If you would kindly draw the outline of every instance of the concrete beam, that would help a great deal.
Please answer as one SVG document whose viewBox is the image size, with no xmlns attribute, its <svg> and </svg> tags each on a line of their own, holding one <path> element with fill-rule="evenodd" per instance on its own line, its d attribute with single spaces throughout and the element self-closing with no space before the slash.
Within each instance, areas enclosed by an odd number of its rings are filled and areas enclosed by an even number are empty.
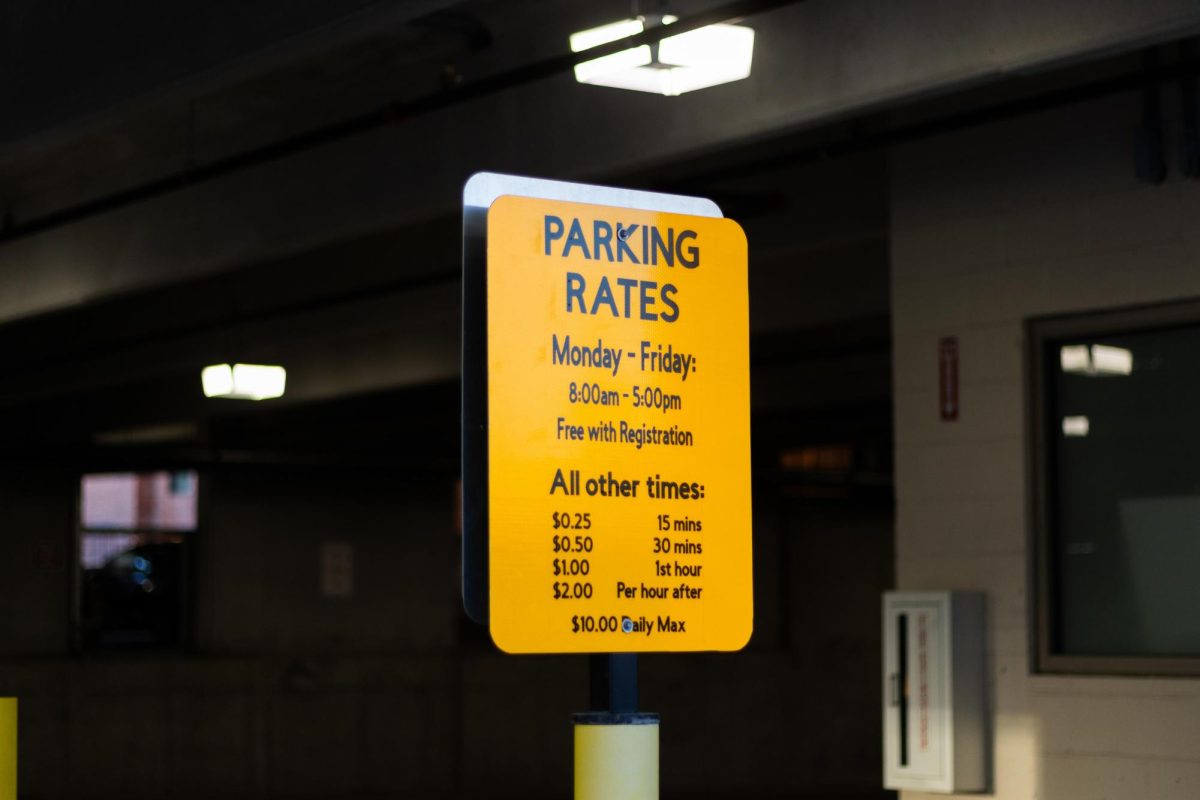
<svg viewBox="0 0 1200 800">
<path fill-rule="evenodd" d="M 1200 31 L 1200 6 L 1193 0 L 992 0 L 928 0 L 901 4 L 885 0 L 812 0 L 745 21 L 758 31 L 754 75 L 746 81 L 671 99 L 577 85 L 566 74 L 381 129 L 0 246 L 0 323 L 221 271 L 368 233 L 455 213 L 463 180 L 475 170 L 489 169 L 576 179 L 602 177 L 809 126 L 861 111 L 1177 37 Z M 399 261 L 396 274 L 420 274 L 425 264 Z"/>
</svg>

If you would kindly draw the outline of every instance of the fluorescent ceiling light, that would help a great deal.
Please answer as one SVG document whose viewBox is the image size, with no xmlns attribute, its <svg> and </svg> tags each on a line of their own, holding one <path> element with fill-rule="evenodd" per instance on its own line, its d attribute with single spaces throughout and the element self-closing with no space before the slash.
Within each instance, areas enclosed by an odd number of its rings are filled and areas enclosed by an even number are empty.
<svg viewBox="0 0 1200 800">
<path fill-rule="evenodd" d="M 642 45 L 578 64 L 575 68 L 576 80 L 582 83 L 656 93 L 671 96 L 745 78 L 750 75 L 755 31 L 746 27 L 727 24 L 716 24 L 661 39 L 656 45 Z M 629 19 L 570 35 L 570 45 L 573 52 L 581 52 L 603 44 L 642 33 L 646 27 L 643 19 Z M 665 15 L 661 19 L 664 25 L 676 22 L 676 17 Z"/>
<path fill-rule="evenodd" d="M 1124 348 L 1102 345 L 1072 345 L 1060 347 L 1060 366 L 1065 373 L 1089 375 L 1131 375 L 1133 366 L 1132 351 Z"/>
<path fill-rule="evenodd" d="M 1063 435 L 1067 437 L 1086 437 L 1089 432 L 1089 420 L 1087 416 L 1064 416 L 1062 422 L 1062 427 Z"/>
<path fill-rule="evenodd" d="M 568 38 L 572 52 L 579 52 L 623 38 L 627 38 L 642 33 L 646 27 L 641 19 L 626 19 L 573 34 Z"/>
<path fill-rule="evenodd" d="M 286 379 L 286 370 L 280 366 L 244 364 L 219 364 L 206 367 L 202 370 L 202 385 L 205 396 L 235 399 L 259 400 L 277 398 L 284 394 Z"/>
<path fill-rule="evenodd" d="M 1100 345 L 1092 345 L 1091 350 L 1093 368 L 1096 374 L 1128 375 L 1132 373 L 1133 358 L 1130 350 L 1123 348 Z"/>
<path fill-rule="evenodd" d="M 1078 345 L 1074 346 L 1063 346 L 1060 350 L 1060 364 L 1063 371 L 1069 373 L 1087 373 L 1090 369 L 1090 354 L 1087 345 Z"/>
</svg>

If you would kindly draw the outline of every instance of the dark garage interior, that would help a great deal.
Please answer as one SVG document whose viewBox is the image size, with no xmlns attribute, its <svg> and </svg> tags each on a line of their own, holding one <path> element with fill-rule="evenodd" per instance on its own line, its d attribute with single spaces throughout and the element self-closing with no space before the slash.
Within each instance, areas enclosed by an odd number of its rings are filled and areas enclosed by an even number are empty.
<svg viewBox="0 0 1200 800">
<path fill-rule="evenodd" d="M 575 82 L 569 34 L 630 16 L 630 3 L 457 0 L 77 4 L 8 0 L 0 15 L 0 253 L 0 696 L 18 699 L 17 798 L 566 798 L 572 789 L 571 714 L 589 707 L 589 658 L 579 655 L 506 656 L 463 611 L 461 591 L 462 184 L 480 169 L 710 198 L 743 227 L 749 246 L 754 634 L 743 652 L 641 655 L 640 705 L 661 715 L 660 785 L 663 798 L 885 798 L 880 596 L 891 589 L 985 592 L 988 794 L 1003 798 L 1192 797 L 1200 784 L 1198 642 L 1181 635 L 1173 666 L 1080 668 L 1039 650 L 1038 583 L 1028 503 L 1039 502 L 1025 332 L 1029 319 L 1187 301 L 1198 294 L 1197 8 L 1188 2 L 896 3 L 868 0 L 642 2 L 641 13 L 752 27 L 756 42 L 750 78 L 669 98 Z M 287 366 L 286 393 L 259 403 L 205 397 L 203 367 L 232 362 Z M 939 340 L 955 338 L 956 412 L 939 416 Z M 1106 342 L 1124 346 L 1120 320 Z"/>
</svg>

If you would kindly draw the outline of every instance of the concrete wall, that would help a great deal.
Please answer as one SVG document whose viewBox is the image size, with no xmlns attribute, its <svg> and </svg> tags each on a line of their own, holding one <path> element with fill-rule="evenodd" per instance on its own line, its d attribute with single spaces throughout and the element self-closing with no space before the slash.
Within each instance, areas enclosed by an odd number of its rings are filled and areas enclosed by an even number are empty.
<svg viewBox="0 0 1200 800">
<path fill-rule="evenodd" d="M 0 694 L 20 697 L 20 788 L 22 797 L 280 796 L 380 790 L 437 794 L 456 787 L 457 717 L 465 665 L 453 657 L 458 634 L 452 483 L 367 474 L 241 471 L 202 475 L 201 530 L 195 535 L 194 644 L 189 653 L 72 653 L 68 567 L 36 569 L 34 544 L 46 541 L 68 546 L 74 531 L 76 475 L 61 473 L 6 474 L 0 482 L 4 527 L 0 534 L 0 621 Z M 347 598 L 322 598 L 318 587 L 320 543 L 346 541 L 355 546 L 355 593 Z"/>
<path fill-rule="evenodd" d="M 66 568 L 69 537 L 78 483 L 58 473 L 33 470 L 21 471 L 0 469 L 0 581 L 0 656 L 66 652 L 69 643 L 70 584 Z"/>
<path fill-rule="evenodd" d="M 576 657 L 506 658 L 460 612 L 452 479 L 363 472 L 243 468 L 201 475 L 201 529 L 196 535 L 194 649 L 156 655 L 71 652 L 67 569 L 30 571 L 33 542 L 68 542 L 73 534 L 75 475 L 0 475 L 0 696 L 20 696 L 20 790 L 22 799 L 123 798 L 568 797 L 571 784 L 570 713 L 587 709 L 587 659 Z M 646 657 L 642 664 L 642 706 L 663 713 L 663 794 L 708 797 L 777 796 L 832 789 L 851 799 L 880 797 L 875 677 L 879 669 L 875 598 L 890 579 L 891 508 L 819 513 L 780 503 L 768 486 L 756 504 L 757 636 L 744 654 Z M 345 541 L 355 548 L 355 590 L 351 598 L 323 598 L 319 588 L 319 547 L 323 541 Z M 822 602 L 837 605 L 839 615 L 817 614 Z"/>
<path fill-rule="evenodd" d="M 892 269 L 897 492 L 897 581 L 900 589 L 980 589 L 988 593 L 988 649 L 994 712 L 995 796 L 1003 800 L 1200 797 L 1200 680 L 1031 675 L 1029 663 L 1029 568 L 1022 323 L 1027 317 L 1200 296 L 1200 184 L 1173 179 L 1158 187 L 1137 183 L 1133 173 L 1133 142 L 1140 115 L 1139 97 L 1127 96 L 945 136 L 898 149 L 892 161 Z M 960 337 L 960 420 L 944 424 L 938 417 L 937 341 L 945 334 Z M 1167 152 L 1177 174 L 1175 141 Z"/>
</svg>

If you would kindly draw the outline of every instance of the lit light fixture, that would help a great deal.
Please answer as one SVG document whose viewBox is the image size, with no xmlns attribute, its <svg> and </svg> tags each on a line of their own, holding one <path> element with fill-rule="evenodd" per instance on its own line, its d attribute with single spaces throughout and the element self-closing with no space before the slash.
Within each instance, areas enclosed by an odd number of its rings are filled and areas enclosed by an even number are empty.
<svg viewBox="0 0 1200 800">
<path fill-rule="evenodd" d="M 733 24 L 714 24 L 661 39 L 658 43 L 641 45 L 577 64 L 574 69 L 576 80 L 581 83 L 655 93 L 672 96 L 746 78 L 750 75 L 754 40 L 754 29 Z M 598 46 L 642 33 L 648 27 L 673 24 L 678 19 L 670 15 L 644 15 L 634 19 L 623 20 L 570 35 L 570 47 L 573 52 L 581 52 Z"/>
<path fill-rule="evenodd" d="M 280 366 L 245 364 L 219 364 L 206 367 L 202 370 L 202 385 L 205 396 L 235 399 L 258 400 L 277 398 L 284 394 L 286 378 L 286 370 Z"/>
<path fill-rule="evenodd" d="M 1133 356 L 1130 350 L 1123 348 L 1096 344 L 1090 346 L 1084 345 L 1074 345 L 1060 347 L 1060 365 L 1063 372 L 1095 376 L 1100 375 L 1131 375 L 1133 367 Z"/>
<path fill-rule="evenodd" d="M 1070 346 L 1063 346 L 1060 350 L 1060 363 L 1062 371 L 1069 373 L 1089 373 L 1091 366 L 1090 351 L 1086 345 L 1074 345 Z"/>
<path fill-rule="evenodd" d="M 1097 374 L 1128 375 L 1132 373 L 1133 358 L 1130 350 L 1123 348 L 1100 345 L 1093 345 L 1091 349 L 1093 368 Z"/>
<path fill-rule="evenodd" d="M 1080 415 L 1078 416 L 1064 416 L 1062 420 L 1062 432 L 1065 437 L 1087 437 L 1090 428 L 1089 417 Z"/>
</svg>

